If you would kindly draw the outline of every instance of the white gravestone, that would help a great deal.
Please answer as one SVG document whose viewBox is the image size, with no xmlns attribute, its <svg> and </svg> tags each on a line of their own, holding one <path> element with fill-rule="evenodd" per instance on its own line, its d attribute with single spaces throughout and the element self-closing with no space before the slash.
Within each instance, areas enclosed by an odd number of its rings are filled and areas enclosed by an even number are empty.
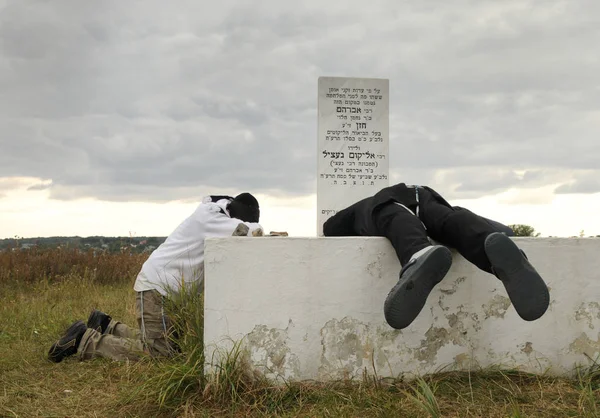
<svg viewBox="0 0 600 418">
<path fill-rule="evenodd" d="M 322 236 L 322 224 L 338 211 L 362 199 L 372 195 L 389 184 L 388 178 L 389 170 L 388 156 L 389 150 L 389 79 L 326 77 L 319 77 L 318 82 L 318 135 L 317 222 L 317 235 Z"/>
</svg>

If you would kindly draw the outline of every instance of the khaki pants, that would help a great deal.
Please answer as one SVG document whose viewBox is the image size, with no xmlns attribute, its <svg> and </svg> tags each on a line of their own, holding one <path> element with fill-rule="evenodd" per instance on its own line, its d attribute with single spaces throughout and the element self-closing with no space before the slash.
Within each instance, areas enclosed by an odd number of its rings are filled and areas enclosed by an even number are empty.
<svg viewBox="0 0 600 418">
<path fill-rule="evenodd" d="M 107 358 L 118 361 L 139 359 L 141 355 L 148 354 L 154 357 L 161 356 L 171 356 L 175 351 L 169 338 L 172 330 L 170 319 L 164 314 L 163 301 L 162 295 L 156 291 L 137 292 L 136 304 L 137 320 L 139 329 L 132 328 L 113 319 L 108 326 L 105 335 L 91 328 L 86 331 L 78 347 L 78 353 L 83 360 L 99 357 Z"/>
</svg>

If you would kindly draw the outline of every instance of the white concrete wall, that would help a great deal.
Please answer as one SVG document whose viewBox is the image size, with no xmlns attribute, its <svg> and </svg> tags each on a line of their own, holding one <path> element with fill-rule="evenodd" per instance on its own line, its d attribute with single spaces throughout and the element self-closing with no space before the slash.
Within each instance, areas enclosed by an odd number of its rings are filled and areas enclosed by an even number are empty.
<svg viewBox="0 0 600 418">
<path fill-rule="evenodd" d="M 481 271 L 456 254 L 451 271 L 431 294 L 425 307 L 415 322 L 405 330 L 397 331 L 388 326 L 383 315 L 383 303 L 389 290 L 397 282 L 400 265 L 391 246 L 384 238 L 297 238 L 266 237 L 213 239 L 207 240 L 205 282 L 205 341 L 208 360 L 217 361 L 219 354 L 230 347 L 233 340 L 241 340 L 252 366 L 272 378 L 329 380 L 346 377 L 360 377 L 364 372 L 386 376 L 425 374 L 445 369 L 474 369 L 491 366 L 520 369 L 527 372 L 561 374 L 570 372 L 578 365 L 590 365 L 600 357 L 600 239 L 515 239 L 550 286 L 551 302 L 549 310 L 541 319 L 531 322 L 522 321 L 511 305 L 501 282 L 494 277 Z"/>
</svg>

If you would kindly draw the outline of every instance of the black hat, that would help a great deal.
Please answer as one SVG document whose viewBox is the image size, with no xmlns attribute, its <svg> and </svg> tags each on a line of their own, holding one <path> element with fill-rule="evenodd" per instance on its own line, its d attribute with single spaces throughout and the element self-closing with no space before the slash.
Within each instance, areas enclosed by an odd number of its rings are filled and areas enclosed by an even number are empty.
<svg viewBox="0 0 600 418">
<path fill-rule="evenodd" d="M 259 205 L 257 200 L 252 194 L 245 192 L 247 193 L 242 193 L 235 197 L 233 200 L 250 207 L 259 208 Z"/>
<path fill-rule="evenodd" d="M 259 223 L 260 214 L 259 205 L 257 199 L 249 193 L 242 193 L 235 197 L 228 206 L 228 209 L 230 216 L 248 222 Z"/>
</svg>

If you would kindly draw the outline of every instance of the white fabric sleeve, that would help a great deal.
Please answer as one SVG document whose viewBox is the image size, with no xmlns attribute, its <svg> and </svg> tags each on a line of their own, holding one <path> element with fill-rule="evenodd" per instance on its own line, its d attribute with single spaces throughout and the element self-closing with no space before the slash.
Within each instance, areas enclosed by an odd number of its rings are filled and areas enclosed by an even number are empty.
<svg viewBox="0 0 600 418">
<path fill-rule="evenodd" d="M 219 214 L 211 219 L 206 225 L 206 236 L 223 237 L 232 236 L 237 227 L 242 224 L 248 227 L 247 236 L 253 236 L 253 232 L 258 230 L 263 231 L 263 229 L 261 225 L 257 223 L 245 222 L 235 218 L 231 218 L 223 214 Z"/>
</svg>

